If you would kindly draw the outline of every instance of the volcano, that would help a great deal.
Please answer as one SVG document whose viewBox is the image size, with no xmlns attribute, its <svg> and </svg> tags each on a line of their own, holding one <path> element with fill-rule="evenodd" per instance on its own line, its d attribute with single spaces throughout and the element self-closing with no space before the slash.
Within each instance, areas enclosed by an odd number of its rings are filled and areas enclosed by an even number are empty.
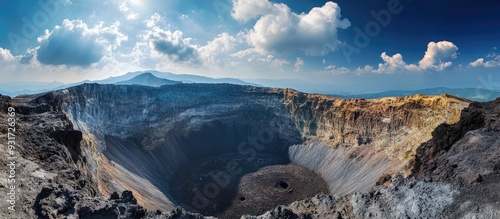
<svg viewBox="0 0 500 219">
<path fill-rule="evenodd" d="M 432 218 L 447 215 L 498 215 L 499 157 L 499 100 L 486 103 L 476 103 L 450 95 L 430 96 L 419 95 L 373 99 L 345 99 L 281 89 L 223 84 L 174 84 L 165 86 L 115 85 L 86 84 L 43 94 L 10 98 L 2 95 L 0 107 L 6 113 L 9 106 L 15 109 L 18 121 L 19 164 L 24 170 L 17 176 L 24 182 L 18 203 L 31 207 L 21 213 L 27 218 L 57 218 L 70 215 L 82 218 L 200 218 L 207 217 L 230 218 L 357 218 L 368 217 L 385 218 L 417 217 Z M 480 194 L 489 194 L 487 199 L 479 199 Z M 11 214 L 3 208 L 1 215 Z M 2 113 L 3 120 L 9 116 Z"/>
</svg>

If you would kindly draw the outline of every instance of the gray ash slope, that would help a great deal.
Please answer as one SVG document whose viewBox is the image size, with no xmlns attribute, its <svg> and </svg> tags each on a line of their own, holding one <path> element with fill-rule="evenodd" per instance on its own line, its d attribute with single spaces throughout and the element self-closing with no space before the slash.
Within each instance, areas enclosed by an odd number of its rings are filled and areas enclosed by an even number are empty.
<svg viewBox="0 0 500 219">
<path fill-rule="evenodd" d="M 371 100 L 345 99 L 301 93 L 288 89 L 257 88 L 249 86 L 184 84 L 154 87 L 86 84 L 45 94 L 12 99 L 5 96 L 1 97 L 2 119 L 6 119 L 6 107 L 13 105 L 17 110 L 19 144 L 18 179 L 23 182 L 18 189 L 19 196 L 15 212 L 8 212 L 5 201 L 1 204 L 0 217 L 5 218 L 59 218 L 75 216 L 82 218 L 203 218 L 201 214 L 190 213 L 177 207 L 177 202 L 169 192 L 169 184 L 178 168 L 201 158 L 237 151 L 234 147 L 262 130 L 271 130 L 274 141 L 266 151 L 288 158 L 292 163 L 306 167 L 320 175 L 328 185 L 330 193 L 278 207 L 260 216 L 242 216 L 246 218 L 467 218 L 494 218 L 499 216 L 500 150 L 498 121 L 500 100 L 486 103 L 473 103 L 447 95 L 428 97 L 420 95 L 406 97 Z M 6 179 L 6 159 L 1 159 L 2 179 Z M 7 182 L 1 181 L 0 191 L 7 193 Z M 0 127 L 3 137 L 6 132 L 6 125 Z M 1 138 L 0 143 L 6 146 L 6 138 Z M 206 139 L 202 143 L 195 139 Z"/>
</svg>

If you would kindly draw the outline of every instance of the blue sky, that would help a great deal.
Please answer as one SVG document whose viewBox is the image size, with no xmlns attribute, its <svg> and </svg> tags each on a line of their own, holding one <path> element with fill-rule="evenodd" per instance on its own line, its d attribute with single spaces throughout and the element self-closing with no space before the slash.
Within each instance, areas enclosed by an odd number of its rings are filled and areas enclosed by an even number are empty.
<svg viewBox="0 0 500 219">
<path fill-rule="evenodd" d="M 273 1 L 265 0 L 183 0 L 107 0 L 42 0 L 34 1 L 22 0 L 18 1 L 3 1 L 0 10 L 0 82 L 21 81 L 51 81 L 74 82 L 88 79 L 95 80 L 123 74 L 127 72 L 152 69 L 177 73 L 187 73 L 215 77 L 286 79 L 297 79 L 355 89 L 375 90 L 414 89 L 443 86 L 448 87 L 477 87 L 500 90 L 500 40 L 500 3 L 488 1 L 443 0 L 439 1 L 385 0 L 292 1 L 288 0 Z"/>
</svg>

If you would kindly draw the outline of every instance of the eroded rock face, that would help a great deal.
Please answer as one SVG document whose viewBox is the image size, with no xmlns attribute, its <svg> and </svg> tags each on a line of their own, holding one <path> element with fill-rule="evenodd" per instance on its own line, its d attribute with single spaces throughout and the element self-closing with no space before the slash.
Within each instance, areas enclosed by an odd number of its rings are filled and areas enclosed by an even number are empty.
<svg viewBox="0 0 500 219">
<path fill-rule="evenodd" d="M 347 100 L 319 95 L 305 94 L 288 89 L 255 88 L 250 86 L 185 84 L 159 87 L 123 86 L 87 84 L 37 96 L 14 99 L 12 103 L 20 112 L 23 142 L 27 147 L 19 148 L 23 161 L 37 169 L 36 180 L 27 174 L 22 176 L 31 184 L 32 193 L 25 192 L 23 203 L 34 208 L 24 210 L 27 217 L 40 216 L 56 217 L 63 214 L 107 215 L 113 217 L 173 218 L 178 217 L 203 218 L 200 214 L 189 213 L 176 207 L 180 204 L 171 194 L 170 183 L 182 166 L 207 157 L 230 153 L 270 153 L 311 170 L 323 178 L 331 195 L 323 195 L 275 209 L 260 217 L 267 218 L 293 218 L 298 216 L 308 218 L 361 217 L 415 217 L 419 214 L 434 217 L 450 206 L 456 206 L 462 216 L 469 212 L 467 207 L 456 203 L 457 197 L 463 197 L 458 188 L 488 183 L 490 190 L 496 188 L 495 168 L 498 164 L 498 150 L 485 146 L 471 152 L 492 153 L 484 162 L 461 153 L 467 146 L 484 140 L 498 148 L 496 122 L 496 102 L 487 107 L 474 104 L 468 110 L 473 113 L 480 107 L 478 114 L 464 112 L 460 118 L 461 110 L 469 105 L 468 101 L 447 95 L 428 97 L 421 95 L 373 100 L 353 99 Z M 113 201 L 124 191 L 131 191 L 136 202 Z M 406 179 L 396 174 L 408 175 L 412 170 L 415 178 Z M 416 202 L 405 198 L 410 193 L 420 201 Z M 449 167 L 454 168 L 464 172 L 449 172 Z M 489 204 L 484 213 L 497 206 Z M 453 182 L 444 180 L 451 173 Z M 491 163 L 491 169 L 481 169 Z M 155 212 L 156 208 L 167 213 Z M 475 206 L 475 201 L 466 206 Z M 408 163 L 416 155 L 415 161 Z M 468 162 L 460 159 L 477 161 Z"/>
<path fill-rule="evenodd" d="M 84 156 L 80 154 L 73 156 L 72 151 L 79 151 L 80 145 L 78 137 L 73 141 L 64 133 L 73 133 L 68 135 L 81 136 L 81 132 L 74 130 L 72 124 L 65 116 L 63 112 L 52 109 L 50 105 L 40 105 L 28 103 L 30 99 L 13 99 L 2 96 L 0 105 L 1 110 L 0 117 L 1 121 L 7 121 L 7 107 L 14 105 L 15 109 L 16 131 L 10 133 L 15 133 L 15 147 L 13 151 L 13 160 L 6 156 L 11 153 L 7 146 L 7 122 L 0 123 L 1 136 L 0 141 L 0 153 L 5 156 L 0 159 L 0 189 L 3 195 L 12 192 L 11 186 L 15 186 L 15 193 L 16 202 L 12 211 L 7 208 L 13 205 L 5 201 L 0 202 L 0 218 L 23 218 L 50 217 L 54 218 L 57 212 L 66 213 L 67 209 L 54 206 L 50 207 L 58 210 L 51 216 L 47 215 L 43 216 L 38 214 L 34 207 L 36 198 L 46 186 L 56 187 L 61 186 L 69 187 L 80 196 L 92 197 L 98 195 L 97 181 L 88 170 Z M 14 176 L 15 182 L 8 181 L 11 168 L 6 164 L 15 162 L 15 172 Z"/>
<path fill-rule="evenodd" d="M 460 188 L 460 194 L 456 196 L 453 204 L 449 206 L 444 214 L 452 218 L 500 218 L 500 172 L 497 167 L 500 162 L 500 99 L 491 102 L 483 103 L 474 103 L 468 108 L 463 110 L 460 121 L 452 125 L 442 125 L 433 132 L 433 139 L 424 143 L 418 148 L 414 163 L 414 170 L 412 175 L 415 179 L 448 183 Z"/>
<path fill-rule="evenodd" d="M 500 172 L 497 167 L 500 160 L 500 124 L 498 120 L 500 116 L 500 99 L 486 103 L 473 103 L 467 108 L 463 110 L 459 122 L 449 125 L 443 124 L 434 129 L 432 139 L 420 145 L 416 151 L 416 155 L 410 163 L 408 168 L 412 170 L 410 177 L 404 178 L 401 174 L 394 177 L 389 175 L 383 176 L 379 181 L 377 186 L 365 192 L 356 192 L 345 196 L 321 195 L 285 206 L 279 207 L 260 216 L 245 216 L 245 218 L 500 218 Z"/>
<path fill-rule="evenodd" d="M 466 100 L 447 95 L 430 97 L 421 95 L 376 99 L 371 100 L 361 99 L 342 99 L 317 95 L 300 93 L 292 90 L 284 90 L 284 101 L 292 116 L 291 116 L 302 135 L 312 141 L 319 141 L 331 146 L 341 146 L 352 147 L 364 145 L 368 145 L 376 150 L 383 150 L 392 158 L 404 159 L 412 156 L 419 145 L 432 137 L 431 133 L 440 123 L 452 124 L 458 121 L 460 117 L 460 111 L 470 103 Z"/>
</svg>

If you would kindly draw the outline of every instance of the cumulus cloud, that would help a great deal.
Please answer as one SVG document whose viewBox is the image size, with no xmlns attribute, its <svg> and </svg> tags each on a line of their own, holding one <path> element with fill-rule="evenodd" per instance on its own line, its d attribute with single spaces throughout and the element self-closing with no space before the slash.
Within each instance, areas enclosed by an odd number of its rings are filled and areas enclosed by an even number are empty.
<svg viewBox="0 0 500 219">
<path fill-rule="evenodd" d="M 146 37 L 151 43 L 153 48 L 157 51 L 163 54 L 168 56 L 171 60 L 176 61 L 192 61 L 197 62 L 198 55 L 196 49 L 190 45 L 191 38 L 184 38 L 182 31 L 177 30 L 173 32 L 159 29 L 161 30 L 149 32 Z"/>
<path fill-rule="evenodd" d="M 455 59 L 457 56 L 458 47 L 451 42 L 447 41 L 441 41 L 437 43 L 433 42 L 429 42 L 427 50 L 423 58 L 419 63 L 419 67 L 422 69 L 427 69 L 442 70 L 452 65 L 452 62 L 446 60 Z"/>
<path fill-rule="evenodd" d="M 1 46 L 0 48 L 0 62 L 10 62 L 16 59 L 15 58 L 11 53 L 10 50 L 2 48 Z"/>
<path fill-rule="evenodd" d="M 127 40 L 127 36 L 119 31 L 120 22 L 117 22 L 109 26 L 105 26 L 102 22 L 90 29 L 82 20 L 71 20 L 64 19 L 62 26 L 57 26 L 51 31 L 46 30 L 44 35 L 38 38 L 40 45 L 36 50 L 37 59 L 41 64 L 58 66 L 59 65 L 86 67 L 101 60 L 105 55 L 110 53 L 122 44 L 120 43 Z"/>
<path fill-rule="evenodd" d="M 164 24 L 165 21 L 163 17 L 157 13 L 154 14 L 150 16 L 150 18 L 145 20 L 144 22 L 148 28 L 158 27 L 159 26 L 163 24 Z"/>
<path fill-rule="evenodd" d="M 375 73 L 394 73 L 395 71 L 402 70 L 418 70 L 418 68 L 416 65 L 412 64 L 409 65 L 405 63 L 401 54 L 398 53 L 392 56 L 387 55 L 386 52 L 383 52 L 380 57 L 381 57 L 384 62 L 385 63 L 381 63 L 378 65 L 378 69 L 373 71 Z"/>
<path fill-rule="evenodd" d="M 486 62 L 484 58 L 480 58 L 473 62 L 469 63 L 469 67 L 485 67 L 489 68 L 494 67 L 499 67 L 500 65 L 500 56 L 494 53 L 493 54 L 489 54 L 488 53 L 487 58 L 490 58 Z"/>
<path fill-rule="evenodd" d="M 451 42 L 445 41 L 436 42 L 429 42 L 427 49 L 423 58 L 419 61 L 418 65 L 414 64 L 408 64 L 403 60 L 403 56 L 399 53 L 392 56 L 387 55 L 385 51 L 380 56 L 384 62 L 379 64 L 377 70 L 373 70 L 372 72 L 377 73 L 393 73 L 397 71 L 417 71 L 430 70 L 441 71 L 451 66 L 452 64 L 451 59 L 455 59 L 457 56 L 458 47 Z"/>
<path fill-rule="evenodd" d="M 236 20 L 241 21 L 245 21 L 245 22 L 258 17 L 265 14 L 272 13 L 273 5 L 272 3 L 267 0 L 233 0 L 233 9 L 231 14 Z"/>
<path fill-rule="evenodd" d="M 369 65 L 365 65 L 363 68 L 359 67 L 354 71 L 356 74 L 360 74 L 369 73 L 373 72 L 373 67 Z"/>
<path fill-rule="evenodd" d="M 307 13 L 295 14 L 287 5 L 280 3 L 272 3 L 267 0 L 233 0 L 233 8 L 232 15 L 234 19 L 241 21 L 248 21 L 252 19 L 257 19 L 253 29 L 249 30 L 246 36 L 246 40 L 254 49 L 253 51 L 265 54 L 272 52 L 285 52 L 293 50 L 299 50 L 304 52 L 308 55 L 323 55 L 338 48 L 339 42 L 337 39 L 337 33 L 339 29 L 345 29 L 350 26 L 350 21 L 346 19 L 341 19 L 341 9 L 335 2 L 328 2 L 321 7 L 316 7 L 312 9 Z"/>
<path fill-rule="evenodd" d="M 156 13 L 148 19 L 144 21 L 148 29 L 138 36 L 140 39 L 136 44 L 131 55 L 135 58 L 134 63 L 138 65 L 143 65 L 150 68 L 155 68 L 157 64 L 176 63 L 192 64 L 197 66 L 201 63 L 199 51 L 198 52 L 199 46 L 195 45 L 191 43 L 192 39 L 189 37 L 184 37 L 183 31 L 177 30 L 172 31 L 164 28 L 169 26 L 165 21 L 162 16 Z"/>
<path fill-rule="evenodd" d="M 232 52 L 236 45 L 238 44 L 239 40 L 235 37 L 227 33 L 220 33 L 217 37 L 210 41 L 204 46 L 200 47 L 199 50 L 200 55 L 206 63 L 216 64 L 220 64 L 224 63 L 220 58 L 227 57 L 231 51 Z"/>
</svg>

